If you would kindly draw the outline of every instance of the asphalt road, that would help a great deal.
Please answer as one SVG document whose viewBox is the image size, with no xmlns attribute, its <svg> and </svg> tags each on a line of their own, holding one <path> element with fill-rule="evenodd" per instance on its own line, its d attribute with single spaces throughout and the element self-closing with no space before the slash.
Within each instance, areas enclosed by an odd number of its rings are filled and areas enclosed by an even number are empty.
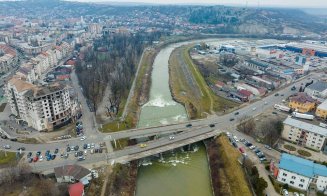
<svg viewBox="0 0 327 196">
<path fill-rule="evenodd" d="M 241 133 L 236 131 L 235 127 L 238 122 L 238 119 L 245 115 L 254 117 L 260 114 L 269 108 L 273 107 L 274 104 L 281 103 L 282 100 L 298 91 L 292 91 L 290 90 L 293 85 L 290 86 L 280 90 L 262 99 L 231 113 L 220 116 L 213 115 L 206 119 L 196 120 L 178 124 L 161 126 L 159 127 L 154 127 L 139 129 L 134 129 L 108 134 L 99 133 L 93 126 L 92 117 L 84 115 L 83 120 L 89 122 L 84 125 L 89 137 L 84 142 L 77 138 L 69 140 L 43 144 L 23 144 L 6 140 L 0 139 L 1 144 L 9 144 L 12 148 L 8 151 L 16 151 L 16 149 L 22 146 L 26 147 L 26 151 L 40 151 L 50 150 L 52 151 L 57 148 L 66 148 L 66 144 L 75 145 L 79 145 L 81 148 L 84 143 L 98 143 L 114 139 L 133 137 L 146 136 L 150 134 L 171 133 L 179 131 L 184 131 L 174 140 L 177 142 L 181 139 L 189 138 L 203 131 L 202 135 L 209 128 L 208 124 L 215 124 L 220 131 L 228 131 L 239 136 L 241 138 L 249 137 Z M 129 147 L 122 151 L 116 151 L 108 154 L 112 158 L 116 158 L 138 152 L 147 149 L 142 149 L 138 146 Z M 167 145 L 167 138 L 165 139 L 147 142 L 149 147 Z M 304 78 L 294 84 L 298 89 L 300 84 L 309 81 Z M 83 164 L 89 161 L 95 163 L 101 160 L 97 159 L 90 159 L 90 160 L 83 162 Z M 55 166 L 51 164 L 43 167 L 50 169 Z M 189 128 L 184 127 L 191 122 L 193 126 Z M 60 163 L 55 164 L 68 164 L 63 161 Z M 314 79 L 319 76 L 315 73 Z M 84 102 L 82 107 L 86 106 L 86 102 Z M 234 121 L 230 121 L 231 117 L 235 119 Z M 280 96 L 274 96 L 278 92 Z M 235 112 L 239 112 L 239 115 L 235 115 Z M 79 94 L 79 98 L 84 97 Z M 285 96 L 281 96 L 282 93 Z"/>
</svg>

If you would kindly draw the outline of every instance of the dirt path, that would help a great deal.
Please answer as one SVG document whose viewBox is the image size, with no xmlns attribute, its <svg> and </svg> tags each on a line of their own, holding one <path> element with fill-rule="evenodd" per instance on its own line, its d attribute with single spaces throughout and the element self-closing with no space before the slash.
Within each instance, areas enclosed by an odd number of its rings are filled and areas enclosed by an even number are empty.
<svg viewBox="0 0 327 196">
<path fill-rule="evenodd" d="M 106 194 L 106 190 L 109 177 L 109 176 L 111 172 L 111 167 L 109 166 L 107 166 L 105 170 L 105 178 L 102 188 L 101 192 L 101 196 L 105 196 Z"/>
</svg>

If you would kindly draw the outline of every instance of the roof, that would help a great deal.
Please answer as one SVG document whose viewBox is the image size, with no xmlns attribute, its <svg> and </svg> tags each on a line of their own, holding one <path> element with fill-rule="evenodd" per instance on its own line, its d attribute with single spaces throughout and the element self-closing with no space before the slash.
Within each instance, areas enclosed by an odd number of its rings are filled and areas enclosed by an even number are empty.
<svg viewBox="0 0 327 196">
<path fill-rule="evenodd" d="M 310 160 L 305 159 L 292 155 L 286 153 L 282 153 L 280 161 L 279 168 L 282 169 L 304 176 L 311 178 L 315 175 L 322 176 L 326 176 L 327 178 L 327 167 L 323 165 L 317 164 Z"/>
<path fill-rule="evenodd" d="M 84 185 L 80 182 L 78 183 L 77 183 L 70 185 L 68 191 L 70 196 L 82 196 L 84 191 Z"/>
<path fill-rule="evenodd" d="M 305 103 L 309 102 L 311 103 L 316 101 L 311 97 L 305 93 L 301 92 L 302 93 L 298 93 L 292 97 L 290 97 L 290 101 L 298 102 L 301 103 Z"/>
<path fill-rule="evenodd" d="M 242 91 L 241 89 L 238 93 L 244 96 L 249 97 L 253 94 L 250 92 L 250 91 L 242 89 Z"/>
<path fill-rule="evenodd" d="M 54 168 L 54 170 L 56 178 L 60 178 L 64 176 L 71 176 L 78 180 L 79 180 L 88 175 L 92 172 L 91 171 L 79 165 L 75 165 L 77 164 L 73 165 L 65 165 L 61 167 L 58 167 Z"/>
<path fill-rule="evenodd" d="M 317 91 L 321 92 L 327 89 L 327 82 L 318 81 L 314 83 L 306 87 L 306 88 Z"/>
<path fill-rule="evenodd" d="M 289 117 L 285 119 L 283 123 L 288 125 L 302 129 L 313 133 L 318 133 L 316 134 L 322 135 L 327 137 L 327 129 L 322 127 L 305 122 Z"/>
<path fill-rule="evenodd" d="M 35 87 L 33 84 L 27 82 L 15 77 L 11 78 L 8 82 L 9 83 L 14 86 L 15 86 L 16 90 L 19 92 L 26 91 L 24 90 L 29 90 Z"/>
<path fill-rule="evenodd" d="M 324 101 L 319 105 L 318 105 L 317 109 L 327 110 L 327 99 Z"/>
</svg>

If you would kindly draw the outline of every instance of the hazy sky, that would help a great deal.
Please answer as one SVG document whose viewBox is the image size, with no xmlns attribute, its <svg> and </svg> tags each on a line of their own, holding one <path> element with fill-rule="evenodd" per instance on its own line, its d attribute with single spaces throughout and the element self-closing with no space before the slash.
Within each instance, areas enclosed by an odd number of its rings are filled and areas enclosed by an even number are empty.
<svg viewBox="0 0 327 196">
<path fill-rule="evenodd" d="M 171 4 L 211 4 L 240 5 L 246 5 L 247 1 L 249 6 L 258 6 L 258 1 L 260 6 L 268 6 L 289 7 L 304 7 L 313 8 L 311 7 L 320 8 L 327 8 L 327 0 L 78 0 L 76 1 L 91 2 L 104 2 L 108 1 L 121 2 L 137 2 L 150 3 Z"/>
</svg>

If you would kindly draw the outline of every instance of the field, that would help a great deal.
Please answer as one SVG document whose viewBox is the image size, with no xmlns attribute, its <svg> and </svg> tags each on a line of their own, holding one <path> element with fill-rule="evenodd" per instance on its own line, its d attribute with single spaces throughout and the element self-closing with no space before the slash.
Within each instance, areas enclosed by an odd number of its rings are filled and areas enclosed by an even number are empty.
<svg viewBox="0 0 327 196">
<path fill-rule="evenodd" d="M 220 195 L 243 196 L 253 195 L 252 194 L 249 188 L 249 185 L 246 179 L 245 174 L 238 160 L 241 155 L 238 150 L 231 145 L 228 140 L 225 136 L 219 136 L 216 140 L 211 142 L 208 146 L 208 153 L 210 160 L 210 164 L 213 187 L 216 195 Z"/>
<path fill-rule="evenodd" d="M 189 116 L 192 119 L 203 118 L 210 114 L 232 108 L 238 105 L 238 104 L 218 96 L 214 94 L 212 90 L 208 86 L 206 82 L 200 72 L 198 68 L 194 63 L 189 54 L 190 46 L 182 46 L 182 47 L 175 49 L 172 54 L 169 61 L 170 85 L 171 90 L 175 100 L 181 103 L 185 106 Z"/>
<path fill-rule="evenodd" d="M 2 166 L 11 165 L 9 164 L 14 164 L 16 161 L 16 153 L 12 152 L 8 152 L 6 153 L 2 151 L 0 151 L 0 167 Z"/>
</svg>

